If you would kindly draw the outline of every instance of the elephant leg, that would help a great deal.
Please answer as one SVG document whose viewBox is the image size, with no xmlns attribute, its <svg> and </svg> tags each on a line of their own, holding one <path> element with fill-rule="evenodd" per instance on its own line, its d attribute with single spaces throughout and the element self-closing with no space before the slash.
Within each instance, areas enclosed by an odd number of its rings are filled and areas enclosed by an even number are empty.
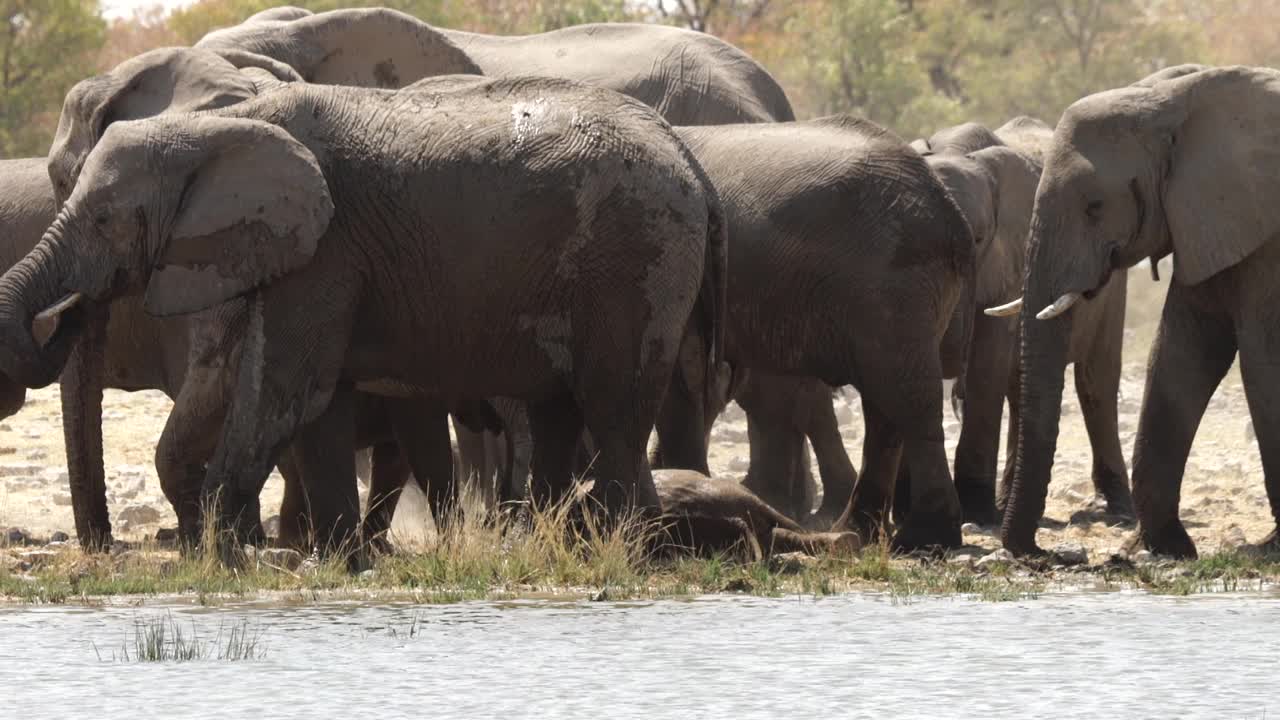
<svg viewBox="0 0 1280 720">
<path fill-rule="evenodd" d="M 903 524 L 910 513 L 910 500 L 911 484 L 909 467 L 904 463 L 900 463 L 894 485 L 892 507 L 892 519 L 895 526 Z"/>
<path fill-rule="evenodd" d="M 442 529 L 458 506 L 458 497 L 453 468 L 453 455 L 449 437 L 447 408 L 440 403 L 420 398 L 396 399 L 388 401 L 388 407 L 397 444 L 406 457 L 408 465 L 427 498 L 437 528 Z M 390 507 L 394 510 L 394 499 L 390 499 Z"/>
<path fill-rule="evenodd" d="M 533 502 L 544 507 L 559 502 L 572 491 L 572 466 L 574 451 L 582 432 L 583 424 L 581 413 L 571 396 L 565 394 L 555 398 L 529 402 L 528 407 L 528 422 L 532 440 L 530 497 Z"/>
<path fill-rule="evenodd" d="M 375 444 L 372 449 L 371 474 L 370 487 L 362 524 L 362 536 L 365 542 L 380 552 L 389 552 L 391 548 L 388 535 L 399 496 L 410 475 L 409 463 L 396 441 L 384 441 Z"/>
<path fill-rule="evenodd" d="M 747 421 L 750 461 L 743 485 L 766 503 L 789 517 L 801 521 L 808 515 L 808 508 L 802 509 L 800 501 L 804 495 L 799 486 L 804 480 L 802 470 L 804 436 L 795 426 L 757 409 L 749 409 L 744 406 Z"/>
<path fill-rule="evenodd" d="M 823 490 L 823 499 L 817 513 L 821 525 L 829 526 L 840 514 L 848 502 L 858 477 L 843 442 L 833 405 L 833 399 L 829 388 L 823 384 L 820 395 L 815 400 L 809 426 L 806 433 L 811 444 L 816 458 Z"/>
<path fill-rule="evenodd" d="M 1237 346 L 1231 318 L 1194 308 L 1186 295 L 1191 292 L 1175 281 L 1170 288 L 1152 351 L 1134 453 L 1133 497 L 1139 523 L 1138 538 L 1151 552 L 1182 557 L 1196 557 L 1196 549 L 1178 516 L 1181 483 L 1194 436 L 1211 396 L 1233 362 Z"/>
<path fill-rule="evenodd" d="M 495 461 L 499 459 L 493 455 L 495 435 L 487 431 L 477 431 L 470 429 L 454 418 L 453 422 L 454 434 L 457 440 L 458 456 L 458 479 L 464 486 L 468 483 L 475 483 L 487 504 L 491 504 L 495 496 L 494 487 L 496 476 Z"/>
<path fill-rule="evenodd" d="M 293 459 L 301 476 L 303 489 L 310 511 L 316 546 L 321 554 L 352 553 L 354 544 L 359 542 L 358 527 L 360 512 L 353 449 L 355 445 L 354 400 L 355 391 L 347 386 L 339 386 L 333 393 L 331 402 L 320 416 L 300 429 L 291 448 Z"/>
<path fill-rule="evenodd" d="M 858 534 L 863 545 L 871 544 L 883 533 L 888 533 L 888 514 L 898 473 L 903 447 L 901 436 L 885 416 L 869 403 L 865 395 L 862 400 L 865 429 L 863 449 L 862 469 L 844 512 L 831 529 L 836 532 L 850 531 Z"/>
<path fill-rule="evenodd" d="M 286 451 L 278 457 L 277 466 L 284 481 L 284 490 L 279 515 L 280 519 L 277 546 L 294 549 L 304 553 L 309 552 L 314 544 L 311 540 L 311 522 L 306 493 L 300 472 L 291 451 Z"/>
<path fill-rule="evenodd" d="M 658 468 L 687 469 L 710 475 L 707 446 L 709 433 L 719 409 L 708 407 L 708 383 L 715 381 L 707 376 L 706 352 L 701 341 L 691 333 L 686 333 L 679 350 L 679 360 L 672 374 L 670 385 L 661 404 L 656 424 L 658 443 L 653 454 L 653 465 Z"/>
<path fill-rule="evenodd" d="M 1275 528 L 1260 544 L 1269 551 L 1280 550 L 1280 383 L 1280 336 L 1275 317 L 1247 318 L 1240 332 L 1240 355 L 1242 379 L 1263 467 L 1264 483 Z"/>
<path fill-rule="evenodd" d="M 200 540 L 204 509 L 201 502 L 201 488 L 207 464 L 214 453 L 219 429 L 225 417 L 226 374 L 219 368 L 197 366 L 189 369 L 182 387 L 178 394 L 156 447 L 155 462 L 161 488 L 177 515 L 179 543 L 185 547 L 194 547 Z"/>
<path fill-rule="evenodd" d="M 1106 357 L 1100 357 L 1095 353 L 1075 364 L 1075 384 L 1085 424 L 1093 452 L 1092 479 L 1096 492 L 1105 499 L 1109 514 L 1128 519 L 1133 519 L 1133 505 L 1123 451 L 1119 440 L 1117 404 L 1121 371 L 1119 353 L 1120 344 L 1117 340 L 1114 353 L 1108 352 Z"/>
<path fill-rule="evenodd" d="M 997 490 L 997 511 L 1003 517 L 1014 483 L 1018 451 L 1018 439 L 1020 431 L 1021 373 L 1015 366 L 1009 376 L 1007 402 L 1009 417 L 1006 438 L 1005 463 L 1002 478 Z"/>
<path fill-rule="evenodd" d="M 250 295 L 231 401 L 213 459 L 204 478 L 203 494 L 219 507 L 219 517 L 225 525 L 234 519 L 236 510 L 255 503 L 272 466 L 302 427 L 326 413 L 335 394 L 348 343 L 357 284 L 340 278 L 326 286 L 329 292 L 318 296 L 302 276 L 292 275 Z M 353 512 L 348 506 L 345 488 L 333 492 L 337 506 L 318 512 L 316 490 L 339 467 L 350 465 L 350 492 L 355 493 L 354 462 L 354 421 L 352 409 L 344 413 L 347 427 L 334 427 L 334 437 L 346 438 L 340 466 L 319 466 L 321 478 L 310 478 L 310 468 L 296 456 L 311 506 L 317 539 L 323 543 L 351 536 L 358 521 L 358 501 Z M 225 562 L 235 562 L 233 547 L 220 541 L 220 551 Z M 296 312 L 304 297 L 309 313 Z M 337 452 L 334 444 L 325 455 Z M 348 397 L 343 404 L 355 405 Z"/>
<path fill-rule="evenodd" d="M 955 483 L 965 521 L 982 526 L 994 526 L 998 520 L 995 497 L 1001 423 L 1007 385 L 1012 363 L 1012 335 L 1008 319 L 988 317 L 979 312 L 975 323 L 969 364 L 966 373 L 967 396 L 964 402 L 964 416 L 955 456 Z"/>
</svg>

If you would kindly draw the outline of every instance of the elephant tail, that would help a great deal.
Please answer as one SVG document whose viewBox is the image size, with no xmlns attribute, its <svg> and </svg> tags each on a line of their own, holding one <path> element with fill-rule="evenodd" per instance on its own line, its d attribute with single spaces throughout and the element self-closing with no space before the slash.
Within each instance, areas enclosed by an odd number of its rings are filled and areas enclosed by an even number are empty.
<svg viewBox="0 0 1280 720">
<path fill-rule="evenodd" d="M 699 308 L 699 329 L 707 348 L 707 375 L 704 384 L 704 405 L 708 413 L 718 412 L 722 400 L 719 396 L 720 383 L 716 382 L 721 364 L 728 362 L 725 353 L 725 340 L 727 321 L 728 225 L 724 210 L 718 198 L 714 194 L 708 205 L 708 233 L 705 251 L 703 280 L 697 304 Z"/>
</svg>

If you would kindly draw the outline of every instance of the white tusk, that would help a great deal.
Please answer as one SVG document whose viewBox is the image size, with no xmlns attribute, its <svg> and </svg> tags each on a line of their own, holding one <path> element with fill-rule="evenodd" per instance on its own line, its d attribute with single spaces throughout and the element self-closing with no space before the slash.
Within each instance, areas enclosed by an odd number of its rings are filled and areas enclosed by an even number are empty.
<svg viewBox="0 0 1280 720">
<path fill-rule="evenodd" d="M 61 314 L 75 306 L 82 300 L 82 293 L 74 292 L 64 297 L 53 305 L 38 313 L 33 319 L 31 326 L 32 335 L 38 346 L 43 348 L 56 332 Z"/>
<path fill-rule="evenodd" d="M 989 316 L 996 317 L 1005 317 L 1014 315 L 1021 311 L 1023 301 L 1022 297 L 1005 304 L 995 307 L 985 309 L 984 313 Z"/>
<path fill-rule="evenodd" d="M 1040 320 L 1046 320 L 1058 317 L 1072 307 L 1075 303 L 1081 299 L 1082 294 L 1077 292 L 1071 292 L 1065 294 L 1058 298 L 1055 302 L 1038 313 L 1036 317 Z"/>
</svg>

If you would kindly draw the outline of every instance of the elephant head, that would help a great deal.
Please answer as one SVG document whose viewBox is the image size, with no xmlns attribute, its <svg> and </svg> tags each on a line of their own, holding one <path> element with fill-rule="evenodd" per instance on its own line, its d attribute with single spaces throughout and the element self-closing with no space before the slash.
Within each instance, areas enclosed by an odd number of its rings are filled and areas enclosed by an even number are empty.
<svg viewBox="0 0 1280 720">
<path fill-rule="evenodd" d="M 55 380 L 82 326 L 84 308 L 144 290 L 146 311 L 159 316 L 194 312 L 233 298 L 307 263 L 334 212 L 327 184 L 312 152 L 283 130 L 262 122 L 189 114 L 112 124 L 91 152 L 70 197 L 35 249 L 0 278 L 0 368 L 27 386 L 39 387 Z"/>
<path fill-rule="evenodd" d="M 956 202 L 970 226 L 976 245 L 976 268 L 975 299 L 981 308 L 1009 297 L 1021 280 L 1026 238 L 1040 174 L 1040 167 L 1016 150 L 999 144 L 964 155 L 943 154 L 926 156 L 926 160 Z"/>
<path fill-rule="evenodd" d="M 337 10 L 311 15 L 294 8 L 278 8 L 254 16 L 243 24 L 211 32 L 200 40 L 195 47 L 222 52 L 243 52 L 272 58 L 293 68 L 307 81 L 316 83 L 388 88 L 399 88 L 426 77 L 455 74 L 482 74 L 481 70 L 461 48 L 433 27 L 405 13 L 385 8 L 372 8 Z"/>
<path fill-rule="evenodd" d="M 1038 165 L 1043 166 L 1045 149 L 1050 145 L 1054 132 L 1053 127 L 1036 118 L 1025 116 L 1017 116 L 996 130 L 994 134 L 1002 143 L 1018 151 Z"/>
<path fill-rule="evenodd" d="M 59 205 L 67 199 L 90 152 L 113 122 L 146 118 L 163 113 L 182 113 L 223 107 L 254 97 L 258 91 L 253 78 L 220 54 L 191 48 L 160 48 L 143 54 L 122 63 L 106 73 L 80 82 L 66 96 L 48 161 L 50 176 Z M 297 78 L 292 71 L 265 57 L 256 67 L 264 67 L 279 79 Z"/>
<path fill-rule="evenodd" d="M 923 146 L 925 150 L 924 154 L 965 154 L 996 145 L 1002 144 L 1000 139 L 986 127 L 978 123 L 969 122 L 938 131 L 926 140 L 918 140 L 912 143 L 912 147 L 918 150 Z"/>
<path fill-rule="evenodd" d="M 1280 204 L 1275 203 L 1280 152 L 1280 72 L 1234 66 L 1188 72 L 1086 97 L 1069 107 L 1054 135 L 1036 197 L 1022 302 L 1023 437 L 1003 532 L 1004 546 L 1016 552 L 1035 552 L 1034 533 L 1043 505 L 1056 438 L 1072 305 L 1099 292 L 1113 272 L 1174 253 L 1174 282 L 1195 286 L 1245 259 L 1280 231 Z"/>
</svg>

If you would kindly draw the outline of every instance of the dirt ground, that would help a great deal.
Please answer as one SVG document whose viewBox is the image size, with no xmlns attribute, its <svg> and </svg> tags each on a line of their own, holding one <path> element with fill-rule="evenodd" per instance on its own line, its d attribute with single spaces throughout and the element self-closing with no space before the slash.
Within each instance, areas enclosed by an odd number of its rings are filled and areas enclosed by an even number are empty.
<svg viewBox="0 0 1280 720">
<path fill-rule="evenodd" d="M 1260 460 L 1239 375 L 1234 369 L 1212 401 L 1193 448 L 1183 489 L 1182 514 L 1191 534 L 1203 552 L 1262 539 L 1271 529 Z M 0 424 L 0 528 L 16 526 L 41 539 L 57 531 L 74 533 L 56 387 L 30 392 L 24 410 Z M 176 522 L 160 489 L 153 465 L 153 450 L 170 407 L 170 401 L 159 391 L 130 393 L 106 391 L 104 414 L 107 483 L 114 530 L 118 538 L 140 539 Z M 1047 548 L 1060 543 L 1082 543 L 1097 561 L 1118 548 L 1130 530 L 1072 516 L 1089 504 L 1091 453 L 1072 383 L 1068 379 L 1053 479 L 1040 543 Z M 1119 426 L 1127 458 L 1131 453 L 1142 396 L 1146 358 L 1172 269 L 1163 267 L 1164 283 L 1154 284 L 1146 268 L 1131 271 L 1124 374 L 1121 390 Z M 745 418 L 733 405 L 713 430 L 711 465 L 716 474 L 740 479 L 746 472 L 747 454 Z M 846 446 L 857 465 L 863 432 L 860 405 L 854 392 L 836 400 Z M 420 493 L 407 494 L 393 529 L 402 537 L 420 536 L 424 518 Z M 267 516 L 279 505 L 283 482 L 274 473 L 265 490 L 262 505 Z M 967 542 L 995 548 L 999 542 L 991 532 L 966 533 Z M 953 452 L 959 433 L 959 423 L 947 413 L 948 450 Z"/>
</svg>

